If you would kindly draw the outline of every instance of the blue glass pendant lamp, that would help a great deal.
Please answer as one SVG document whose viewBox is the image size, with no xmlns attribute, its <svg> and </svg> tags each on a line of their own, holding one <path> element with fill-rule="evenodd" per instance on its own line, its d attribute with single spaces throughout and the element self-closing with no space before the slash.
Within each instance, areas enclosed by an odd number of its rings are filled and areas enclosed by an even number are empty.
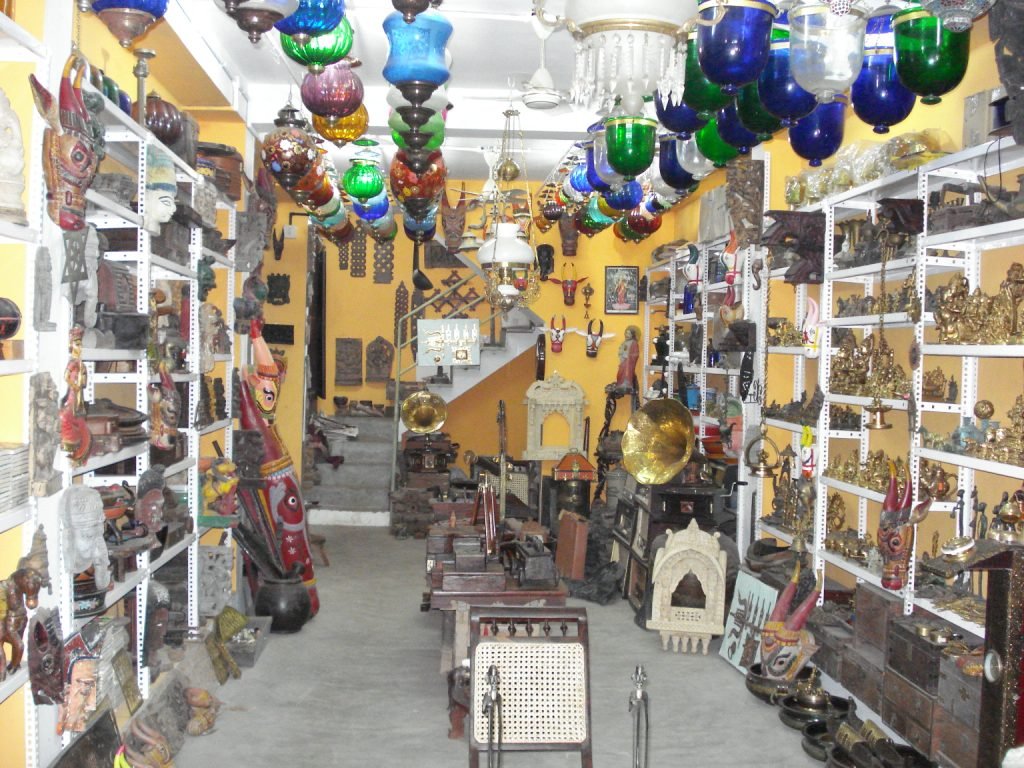
<svg viewBox="0 0 1024 768">
<path fill-rule="evenodd" d="M 293 13 L 275 24 L 275 28 L 282 34 L 291 36 L 296 43 L 301 44 L 308 42 L 311 37 L 325 33 L 334 29 L 340 24 L 345 12 L 344 0 L 300 0 L 299 8 Z"/>
<path fill-rule="evenodd" d="M 150 26 L 165 15 L 169 0 L 93 0 L 91 7 L 123 47 L 128 48 L 136 38 L 144 34 Z"/>
<path fill-rule="evenodd" d="M 851 87 L 850 100 L 857 117 L 873 127 L 875 133 L 883 134 L 888 132 L 890 127 L 901 122 L 909 116 L 916 102 L 916 95 L 901 83 L 897 75 L 894 58 L 894 39 L 891 14 L 869 19 L 865 40 L 865 54 L 861 72 Z"/>
<path fill-rule="evenodd" d="M 821 166 L 822 160 L 832 156 L 842 144 L 844 132 L 845 108 L 847 104 L 847 97 L 839 93 L 832 101 L 818 104 L 810 114 L 799 120 L 789 130 L 789 139 L 791 147 L 798 155 L 808 160 L 812 167 Z"/>
<path fill-rule="evenodd" d="M 736 148 L 740 154 L 748 154 L 751 148 L 760 142 L 757 134 L 747 129 L 740 120 L 736 104 L 733 103 L 718 111 L 716 120 L 719 136 L 726 142 Z"/>
<path fill-rule="evenodd" d="M 680 134 L 683 139 L 688 138 L 705 124 L 706 120 L 701 119 L 696 111 L 683 102 L 681 96 L 674 94 L 664 97 L 656 90 L 654 102 L 658 120 L 667 131 Z"/>
<path fill-rule="evenodd" d="M 798 84 L 792 74 L 790 63 L 790 48 L 788 19 L 786 14 L 782 14 L 774 24 L 768 60 L 757 82 L 758 95 L 766 110 L 780 120 L 783 127 L 789 127 L 798 119 L 810 113 L 817 103 L 813 93 L 805 90 Z"/>
<path fill-rule="evenodd" d="M 772 3 L 762 0 L 707 0 L 698 6 L 699 17 L 704 21 L 716 21 L 709 26 L 699 26 L 697 30 L 697 53 L 700 66 L 708 80 L 720 86 L 725 94 L 735 94 L 741 86 L 758 78 L 767 62 L 773 22 L 779 12 Z"/>
</svg>

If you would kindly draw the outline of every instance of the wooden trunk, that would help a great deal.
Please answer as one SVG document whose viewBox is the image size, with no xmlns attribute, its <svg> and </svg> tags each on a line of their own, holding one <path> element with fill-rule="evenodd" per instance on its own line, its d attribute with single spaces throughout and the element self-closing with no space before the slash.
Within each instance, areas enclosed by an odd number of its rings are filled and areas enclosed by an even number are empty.
<svg viewBox="0 0 1024 768">
<path fill-rule="evenodd" d="M 885 681 L 881 711 L 882 720 L 922 753 L 931 754 L 932 729 L 934 709 L 934 698 L 911 683 L 897 673 L 887 668 L 885 675 Z"/>
<path fill-rule="evenodd" d="M 917 617 L 901 617 L 891 621 L 886 658 L 888 668 L 898 673 L 931 696 L 935 696 L 938 690 L 939 674 L 939 666 L 945 646 L 933 642 L 917 633 L 917 627 L 922 625 L 923 620 Z M 926 623 L 929 626 L 936 624 L 933 620 Z"/>
<path fill-rule="evenodd" d="M 841 683 L 856 697 L 876 713 L 880 711 L 883 696 L 884 656 L 880 650 L 870 645 L 849 644 L 843 649 L 839 677 Z"/>
<path fill-rule="evenodd" d="M 842 665 L 843 650 L 853 644 L 853 632 L 844 626 L 836 624 L 828 624 L 821 627 L 816 631 L 812 630 L 820 647 L 813 656 L 813 662 L 826 674 L 836 679 L 840 678 Z"/>
<path fill-rule="evenodd" d="M 558 544 L 556 554 L 556 566 L 563 577 L 574 580 L 580 580 L 584 578 L 589 521 L 574 513 L 566 513 L 560 520 Z"/>
<path fill-rule="evenodd" d="M 945 768 L 973 768 L 977 765 L 979 730 L 975 727 L 967 725 L 953 717 L 941 707 L 936 707 L 933 722 L 932 751 L 932 759 Z"/>
<path fill-rule="evenodd" d="M 503 590 L 506 585 L 506 577 L 504 569 L 500 564 L 492 563 L 487 566 L 487 570 L 476 572 L 446 571 L 442 573 L 442 590 L 453 592 L 495 592 Z"/>
<path fill-rule="evenodd" d="M 981 693 L 982 677 L 965 675 L 956 664 L 956 657 L 943 656 L 940 662 L 940 670 L 937 694 L 937 704 L 956 720 L 970 728 L 977 729 L 980 725 Z"/>
<path fill-rule="evenodd" d="M 855 607 L 854 630 L 856 641 L 870 645 L 885 653 L 887 649 L 887 638 L 890 619 L 903 615 L 903 604 L 899 594 L 862 582 L 857 585 L 855 596 Z"/>
</svg>

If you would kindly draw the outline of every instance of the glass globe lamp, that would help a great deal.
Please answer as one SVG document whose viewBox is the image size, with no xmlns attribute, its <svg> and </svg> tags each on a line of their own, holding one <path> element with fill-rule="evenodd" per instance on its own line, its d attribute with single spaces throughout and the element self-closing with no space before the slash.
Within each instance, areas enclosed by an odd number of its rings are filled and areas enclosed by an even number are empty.
<svg viewBox="0 0 1024 768">
<path fill-rule="evenodd" d="M 129 48 L 135 39 L 145 34 L 149 27 L 165 15 L 169 0 L 93 0 L 91 7 L 103 23 L 118 40 L 121 47 Z"/>
<path fill-rule="evenodd" d="M 892 15 L 885 15 L 869 19 L 865 43 L 865 56 L 861 72 L 851 88 L 850 99 L 855 114 L 864 122 L 872 126 L 875 133 L 882 134 L 887 133 L 890 127 L 899 123 L 910 115 L 916 100 L 915 94 L 900 82 L 896 71 L 893 46 Z"/>
<path fill-rule="evenodd" d="M 694 177 L 682 167 L 679 161 L 679 146 L 683 141 L 675 137 L 666 135 L 659 138 L 659 147 L 658 178 L 665 183 L 670 190 L 674 191 L 690 189 L 696 183 Z"/>
<path fill-rule="evenodd" d="M 664 98 L 660 92 L 656 90 L 654 100 L 657 117 L 662 126 L 669 132 L 680 134 L 685 139 L 705 124 L 706 120 L 701 119 L 695 110 L 674 94 Z"/>
<path fill-rule="evenodd" d="M 389 212 L 390 208 L 390 201 L 387 192 L 382 189 L 380 193 L 374 197 L 362 202 L 354 200 L 352 204 L 352 211 L 362 220 L 368 222 L 376 221 Z"/>
<path fill-rule="evenodd" d="M 696 180 L 700 180 L 711 174 L 715 169 L 714 162 L 702 154 L 697 144 L 695 136 L 677 145 L 677 155 L 680 166 Z"/>
<path fill-rule="evenodd" d="M 378 157 L 376 153 L 369 148 L 376 144 L 368 140 L 360 140 L 355 143 L 363 148 L 352 158 L 350 167 L 346 172 L 342 181 L 342 185 L 348 195 L 362 203 L 378 196 L 384 189 L 384 179 L 383 174 L 377 164 Z"/>
<path fill-rule="evenodd" d="M 855 6 L 843 15 L 834 14 L 828 5 L 808 4 L 798 6 L 789 11 L 791 64 L 793 77 L 804 90 L 811 92 L 819 103 L 826 103 L 848 89 L 860 72 L 863 58 L 866 14 Z"/>
<path fill-rule="evenodd" d="M 747 129 L 739 118 L 737 106 L 733 103 L 722 109 L 717 114 L 716 119 L 718 134 L 723 140 L 737 149 L 740 154 L 748 154 L 751 148 L 759 142 L 758 135 Z"/>
<path fill-rule="evenodd" d="M 580 192 L 572 185 L 570 175 L 563 176 L 558 196 L 560 201 L 567 207 L 573 207 L 581 205 L 586 202 L 587 194 Z"/>
<path fill-rule="evenodd" d="M 541 205 L 541 213 L 544 219 L 553 223 L 561 219 L 565 212 L 565 206 L 554 199 L 549 199 Z"/>
<path fill-rule="evenodd" d="M 304 127 L 304 122 L 295 108 L 287 106 L 278 112 L 278 117 L 275 121 L 275 129 L 264 138 L 261 149 L 261 160 L 267 169 L 286 190 L 298 183 L 310 170 L 316 162 L 319 155 L 315 142 Z"/>
<path fill-rule="evenodd" d="M 364 104 L 360 104 L 358 108 L 351 114 L 345 117 L 337 118 L 330 118 L 314 114 L 312 118 L 312 125 L 319 135 L 336 145 L 341 147 L 359 138 L 365 133 L 369 121 L 368 112 Z"/>
<path fill-rule="evenodd" d="M 629 212 L 625 221 L 631 231 L 645 238 L 653 234 L 659 230 L 662 224 L 662 217 L 659 215 L 652 215 L 641 205 Z"/>
<path fill-rule="evenodd" d="M 587 165 L 585 160 L 576 164 L 572 169 L 568 175 L 569 181 L 572 187 L 578 192 L 585 195 L 594 191 L 593 187 L 590 183 L 587 174 Z"/>
<path fill-rule="evenodd" d="M 602 211 L 599 203 L 599 199 L 595 196 L 590 199 L 585 207 L 581 210 L 580 223 L 583 228 L 580 232 L 590 237 L 611 226 L 615 223 L 615 218 L 607 215 Z"/>
<path fill-rule="evenodd" d="M 329 31 L 337 27 L 341 22 L 345 12 L 344 0 L 300 0 L 299 7 L 295 12 L 279 21 L 274 26 L 281 34 L 290 36 L 299 44 L 305 43 L 313 37 Z"/>
<path fill-rule="evenodd" d="M 607 160 L 610 166 L 626 180 L 631 180 L 648 168 L 652 163 L 655 151 L 657 122 L 649 118 L 627 116 L 611 118 L 605 121 L 604 138 L 607 150 Z"/>
<path fill-rule="evenodd" d="M 792 149 L 800 156 L 807 160 L 812 167 L 819 167 L 823 160 L 833 155 L 842 144 L 844 132 L 845 109 L 847 102 L 845 95 L 838 95 L 833 101 L 819 104 L 810 114 L 801 119 L 789 129 L 789 139 Z"/>
<path fill-rule="evenodd" d="M 608 159 L 608 152 L 606 138 L 606 133 L 602 124 L 601 129 L 593 133 L 593 175 L 599 179 L 600 184 L 591 183 L 597 191 L 606 191 L 623 183 L 624 179 L 622 175 L 613 169 Z"/>
<path fill-rule="evenodd" d="M 702 155 L 711 160 L 716 168 L 724 167 L 730 161 L 739 156 L 739 150 L 724 140 L 719 133 L 717 122 L 717 118 L 713 118 L 703 128 L 699 130 L 695 136 L 696 145 Z"/>
<path fill-rule="evenodd" d="M 781 120 L 769 112 L 762 103 L 758 94 L 758 84 L 755 82 L 746 84 L 741 88 L 736 100 L 736 109 L 741 124 L 748 130 L 754 133 L 758 141 L 767 141 L 771 139 L 774 133 L 781 129 Z"/>
<path fill-rule="evenodd" d="M 383 26 L 389 42 L 389 54 L 383 70 L 384 79 L 397 87 L 407 101 L 416 106 L 422 105 L 438 87 L 447 82 L 450 74 L 445 56 L 445 48 L 453 30 L 451 23 L 440 13 L 431 8 L 417 15 L 411 23 L 404 20 L 402 13 L 394 12 L 385 17 Z"/>
<path fill-rule="evenodd" d="M 637 206 L 643 200 L 643 188 L 641 184 L 634 180 L 624 182 L 621 186 L 601 195 L 606 204 L 615 211 L 627 211 Z"/>
<path fill-rule="evenodd" d="M 682 97 L 685 104 L 697 112 L 698 117 L 702 120 L 707 121 L 719 109 L 725 106 L 730 100 L 729 94 L 724 93 L 721 87 L 708 79 L 701 68 L 698 57 L 697 33 L 693 32 L 689 37 L 686 46 L 686 54 L 684 68 L 684 85 Z"/>
<path fill-rule="evenodd" d="M 400 150 L 395 153 L 389 168 L 389 181 L 391 192 L 397 201 L 403 204 L 411 198 L 434 199 L 442 192 L 447 178 L 447 170 L 441 152 L 433 152 L 428 156 L 425 169 L 418 174 L 409 164 L 407 151 Z"/>
<path fill-rule="evenodd" d="M 896 71 L 900 81 L 910 90 L 920 97 L 923 104 L 932 105 L 941 102 L 941 97 L 957 86 L 966 72 L 970 50 L 970 32 L 953 32 L 944 27 L 938 18 L 918 8 L 912 8 L 894 14 L 892 18 Z"/>
<path fill-rule="evenodd" d="M 348 55 L 352 48 L 354 36 L 353 29 L 347 17 L 343 17 L 340 23 L 332 29 L 311 37 L 303 43 L 297 42 L 294 36 L 281 33 L 280 40 L 283 51 L 291 59 L 306 66 L 311 73 L 317 74 L 323 71 L 326 66 L 340 61 Z"/>
<path fill-rule="evenodd" d="M 779 12 L 772 3 L 760 0 L 707 0 L 698 6 L 698 16 L 708 22 L 718 19 L 715 23 L 697 28 L 698 61 L 702 71 L 709 81 L 720 86 L 725 94 L 734 95 L 742 85 L 757 80 L 767 61 L 773 21 Z"/>
<path fill-rule="evenodd" d="M 780 120 L 783 127 L 789 127 L 795 120 L 808 114 L 817 103 L 814 94 L 803 89 L 793 77 L 791 67 L 790 35 L 787 14 L 782 14 L 774 27 L 768 60 L 757 82 L 758 96 L 767 111 Z"/>
<path fill-rule="evenodd" d="M 363 101 L 364 89 L 362 81 L 354 71 L 346 59 L 325 68 L 320 74 L 305 73 L 300 91 L 303 104 L 312 114 L 331 118 L 343 118 L 355 112 Z"/>
<path fill-rule="evenodd" d="M 218 6 L 233 19 L 238 27 L 246 33 L 253 44 L 258 44 L 263 34 L 273 29 L 274 24 L 295 12 L 299 6 L 299 0 L 215 0 Z"/>
</svg>

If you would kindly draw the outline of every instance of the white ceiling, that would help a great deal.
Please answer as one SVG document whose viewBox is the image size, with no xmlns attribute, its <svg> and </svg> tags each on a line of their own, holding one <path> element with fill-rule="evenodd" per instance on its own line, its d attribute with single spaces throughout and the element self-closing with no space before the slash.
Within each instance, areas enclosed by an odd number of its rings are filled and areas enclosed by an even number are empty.
<svg viewBox="0 0 1024 768">
<path fill-rule="evenodd" d="M 445 143 L 442 148 L 451 178 L 485 178 L 488 170 L 480 149 L 499 144 L 504 121 L 503 112 L 511 104 L 518 109 L 526 147 L 526 164 L 531 180 L 543 180 L 573 142 L 585 136 L 586 129 L 596 118 L 595 114 L 566 105 L 547 111 L 526 109 L 511 84 L 522 82 L 539 66 L 540 42 L 531 28 L 532 0 L 444 0 L 439 9 L 455 27 L 448 46 L 453 60 L 448 90 L 453 109 L 448 112 Z M 225 68 L 237 78 L 240 90 L 248 97 L 250 121 L 261 136 L 271 129 L 278 110 L 290 99 L 300 107 L 299 88 L 305 69 L 282 54 L 275 31 L 255 46 L 211 0 L 190 0 L 188 14 L 200 27 Z M 346 0 L 347 15 L 356 33 L 352 54 L 364 62 L 357 71 L 364 84 L 371 125 L 368 134 L 380 140 L 389 160 L 393 148 L 387 123 L 389 109 L 385 101 L 388 85 L 381 74 L 389 48 L 381 22 L 394 10 L 389 0 Z M 546 62 L 558 89 L 568 90 L 574 63 L 573 41 L 566 31 L 555 32 L 547 42 Z M 337 151 L 335 162 L 344 170 L 351 148 Z M 564 8 L 564 2 L 553 0 L 547 7 L 556 12 Z"/>
</svg>

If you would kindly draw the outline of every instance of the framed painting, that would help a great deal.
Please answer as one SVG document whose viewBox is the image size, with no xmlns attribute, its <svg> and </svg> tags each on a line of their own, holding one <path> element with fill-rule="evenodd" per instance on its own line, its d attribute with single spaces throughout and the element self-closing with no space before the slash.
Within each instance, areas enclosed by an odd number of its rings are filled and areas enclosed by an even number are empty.
<svg viewBox="0 0 1024 768">
<path fill-rule="evenodd" d="M 639 314 L 639 267 L 631 266 L 606 266 L 605 271 L 605 314 Z"/>
<path fill-rule="evenodd" d="M 732 603 L 726 620 L 725 631 L 720 648 L 720 655 L 740 671 L 746 672 L 749 666 L 760 660 L 760 641 L 761 631 L 776 602 L 778 594 L 777 590 L 763 583 L 749 573 L 741 570 L 738 574 L 735 586 Z"/>
</svg>

